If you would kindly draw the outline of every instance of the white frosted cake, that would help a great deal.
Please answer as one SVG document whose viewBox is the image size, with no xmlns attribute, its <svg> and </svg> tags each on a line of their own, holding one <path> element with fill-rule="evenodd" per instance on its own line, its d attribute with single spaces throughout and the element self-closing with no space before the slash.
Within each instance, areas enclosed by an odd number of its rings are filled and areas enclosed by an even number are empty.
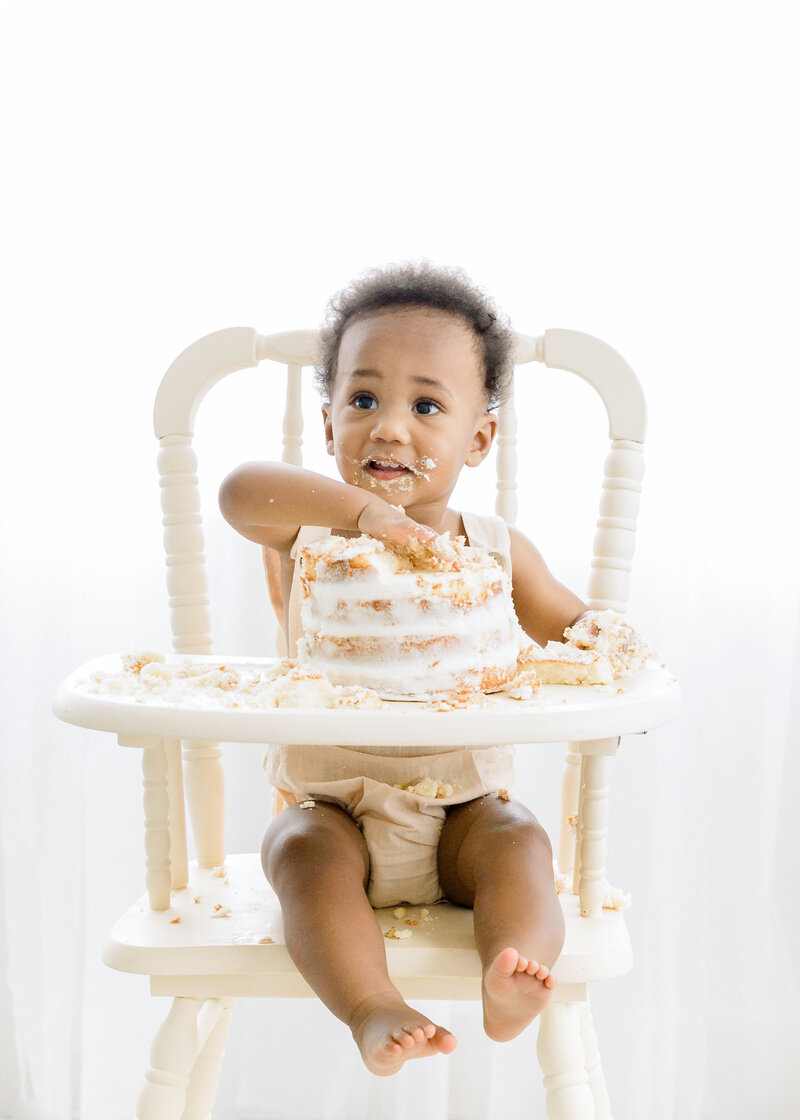
<svg viewBox="0 0 800 1120">
<path fill-rule="evenodd" d="M 430 547 L 418 546 L 411 551 L 390 546 L 368 536 L 349 538 L 333 536 L 301 549 L 302 621 L 304 636 L 298 644 L 298 657 L 335 683 L 373 688 L 388 698 L 427 697 L 441 693 L 470 690 L 495 691 L 516 676 L 521 632 L 513 608 L 510 579 L 490 553 L 464 545 L 462 537 L 452 542 L 447 534 L 437 538 Z"/>
</svg>

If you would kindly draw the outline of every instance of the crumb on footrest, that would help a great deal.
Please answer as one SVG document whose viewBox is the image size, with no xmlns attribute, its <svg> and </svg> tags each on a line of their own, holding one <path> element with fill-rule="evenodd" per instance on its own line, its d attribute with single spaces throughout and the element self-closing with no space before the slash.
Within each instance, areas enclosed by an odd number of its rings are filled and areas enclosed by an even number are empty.
<svg viewBox="0 0 800 1120">
<path fill-rule="evenodd" d="M 411 929 L 398 929 L 394 925 L 384 932 L 384 937 L 388 939 L 407 939 L 413 936 L 413 933 Z"/>
</svg>

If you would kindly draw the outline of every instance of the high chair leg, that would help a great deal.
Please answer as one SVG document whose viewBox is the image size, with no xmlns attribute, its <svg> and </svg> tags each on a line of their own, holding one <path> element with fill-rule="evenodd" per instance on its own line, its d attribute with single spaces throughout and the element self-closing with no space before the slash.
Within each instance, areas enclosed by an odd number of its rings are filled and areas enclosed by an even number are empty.
<svg viewBox="0 0 800 1120">
<path fill-rule="evenodd" d="M 204 1007 L 199 1020 L 199 1030 L 201 1048 L 190 1075 L 190 1081 L 181 1120 L 209 1120 L 217 1089 L 231 1019 L 233 1000 L 208 1000 Z M 207 1032 L 206 1042 L 201 1041 Z"/>
<path fill-rule="evenodd" d="M 586 1002 L 579 1004 L 580 1012 L 580 1026 L 584 1049 L 584 1064 L 589 1084 L 594 1100 L 595 1120 L 612 1120 L 609 1100 L 600 1058 L 596 1033 L 594 1029 L 590 1006 L 587 998 Z"/>
<path fill-rule="evenodd" d="M 177 996 L 173 1001 L 171 1008 L 164 1022 L 155 1035 L 150 1052 L 150 1066 L 137 1102 L 136 1120 L 182 1120 L 191 1073 L 200 1049 L 197 1019 L 204 1000 Z"/>
<path fill-rule="evenodd" d="M 581 1001 L 569 1002 L 553 999 L 541 1014 L 537 1050 L 540 1065 L 544 1075 L 545 1102 L 548 1120 L 595 1120 L 595 1104 L 585 1065 L 585 1053 L 581 1030 Z"/>
</svg>

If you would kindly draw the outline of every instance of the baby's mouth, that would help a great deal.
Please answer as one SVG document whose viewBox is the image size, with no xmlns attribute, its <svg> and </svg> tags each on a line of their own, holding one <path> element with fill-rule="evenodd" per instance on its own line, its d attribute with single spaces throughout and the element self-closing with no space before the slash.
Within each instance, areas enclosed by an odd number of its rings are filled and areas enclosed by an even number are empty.
<svg viewBox="0 0 800 1120">
<path fill-rule="evenodd" d="M 390 481 L 415 474 L 414 469 L 390 459 L 375 458 L 363 461 L 362 468 L 368 476 L 377 480 Z"/>
</svg>

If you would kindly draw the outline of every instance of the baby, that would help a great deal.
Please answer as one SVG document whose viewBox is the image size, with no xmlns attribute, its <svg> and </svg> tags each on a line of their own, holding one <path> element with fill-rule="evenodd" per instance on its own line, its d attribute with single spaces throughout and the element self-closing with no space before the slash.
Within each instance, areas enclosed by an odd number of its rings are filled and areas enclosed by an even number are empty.
<svg viewBox="0 0 800 1120">
<path fill-rule="evenodd" d="M 483 1019 L 487 1035 L 498 1042 L 515 1038 L 548 1003 L 554 981 L 550 973 L 563 945 L 564 923 L 553 880 L 552 853 L 547 835 L 525 806 L 496 794 L 511 782 L 512 747 L 443 751 L 433 747 L 406 752 L 293 747 L 273 748 L 269 775 L 290 805 L 270 823 L 262 847 L 263 870 L 280 899 L 288 949 L 296 966 L 330 1010 L 349 1026 L 368 1070 L 385 1077 L 409 1059 L 453 1051 L 456 1037 L 405 1003 L 387 975 L 384 942 L 372 905 L 431 903 L 442 898 L 473 909 L 475 935 L 483 972 Z M 401 543 L 428 542 L 444 531 L 499 553 L 512 577 L 514 606 L 522 627 L 539 645 L 558 639 L 588 608 L 552 576 L 532 542 L 499 519 L 463 514 L 447 505 L 463 466 L 477 467 L 488 455 L 497 431 L 496 409 L 511 376 L 514 336 L 488 300 L 460 271 L 411 264 L 371 272 L 331 301 L 318 372 L 326 443 L 342 482 L 281 463 L 247 463 L 224 480 L 219 499 L 224 517 L 244 536 L 264 546 L 273 602 L 283 606 L 284 630 L 292 641 L 289 607 L 296 563 L 293 547 L 308 526 Z M 454 794 L 433 806 L 395 780 L 411 770 L 452 784 Z M 398 882 L 390 878 L 398 862 L 407 870 Z M 313 799 L 311 812 L 297 802 Z"/>
</svg>

